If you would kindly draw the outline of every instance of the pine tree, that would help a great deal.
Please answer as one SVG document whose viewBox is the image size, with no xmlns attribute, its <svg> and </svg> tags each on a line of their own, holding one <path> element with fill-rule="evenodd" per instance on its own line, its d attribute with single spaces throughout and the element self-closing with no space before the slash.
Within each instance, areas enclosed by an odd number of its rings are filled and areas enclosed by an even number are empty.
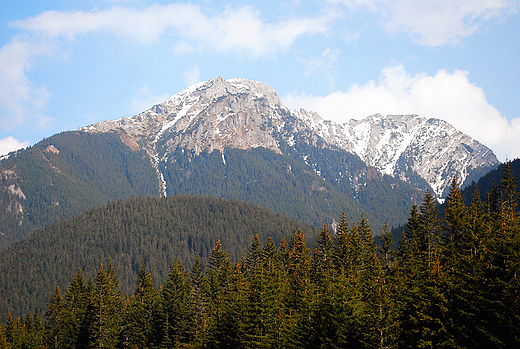
<svg viewBox="0 0 520 349">
<path fill-rule="evenodd" d="M 284 298 L 288 291 L 289 285 L 287 275 L 273 241 L 270 236 L 263 248 L 262 276 L 264 291 L 264 306 L 267 311 L 264 323 L 265 332 L 267 337 L 266 342 L 266 347 L 271 348 L 286 348 L 288 345 L 288 340 L 293 329 L 292 327 L 291 316 L 284 304 Z"/>
<path fill-rule="evenodd" d="M 81 269 L 78 269 L 65 293 L 62 304 L 63 304 L 61 314 L 62 320 L 60 348 L 85 348 L 88 337 L 86 321 L 86 317 L 89 301 L 86 286 L 82 274 Z"/>
<path fill-rule="evenodd" d="M 311 324 L 309 320 L 311 316 L 313 295 L 313 286 L 311 276 L 312 261 L 310 251 L 306 243 L 304 234 L 300 231 L 293 231 L 289 247 L 288 265 L 287 269 L 288 285 L 288 291 L 285 298 L 288 311 L 292 316 L 292 320 L 296 326 L 295 332 L 291 337 L 292 342 L 291 345 L 297 346 L 305 344 L 305 338 L 311 329 Z"/>
<path fill-rule="evenodd" d="M 62 307 L 62 297 L 61 292 L 58 285 L 56 288 L 49 302 L 47 309 L 45 313 L 45 324 L 46 340 L 48 348 L 61 348 L 61 338 L 60 334 L 62 331 L 61 327 L 62 325 L 61 315 Z"/>
<path fill-rule="evenodd" d="M 119 338 L 121 314 L 124 302 L 121 290 L 119 288 L 119 282 L 116 274 L 110 261 L 106 269 L 101 265 L 98 270 L 89 311 L 88 315 L 89 319 L 89 339 L 91 348 L 116 348 Z"/>
<path fill-rule="evenodd" d="M 311 265 L 311 258 L 310 251 L 306 243 L 304 234 L 300 231 L 294 231 L 291 240 L 289 247 L 289 261 L 287 270 L 290 287 L 290 292 L 288 296 L 289 303 L 289 307 L 295 311 L 299 311 L 302 305 L 304 305 L 311 293 L 311 281 L 310 277 Z"/>
<path fill-rule="evenodd" d="M 228 320 L 226 310 L 226 298 L 230 290 L 230 285 L 233 269 L 227 253 L 222 247 L 220 240 L 217 241 L 211 253 L 209 259 L 209 279 L 210 301 L 210 308 L 211 316 L 209 320 L 207 344 L 208 348 L 222 348 L 226 347 L 230 344 L 230 340 L 234 339 L 233 333 L 230 333 L 233 329 L 228 328 Z"/>
<path fill-rule="evenodd" d="M 419 223 L 420 221 L 421 228 L 427 240 L 427 244 L 426 259 L 428 264 L 428 268 L 433 268 L 436 261 L 439 257 L 441 234 L 441 222 L 439 216 L 439 211 L 433 195 L 427 190 L 420 206 Z"/>
<path fill-rule="evenodd" d="M 350 243 L 349 239 L 350 231 L 346 217 L 344 211 L 339 220 L 337 232 L 334 238 L 334 247 L 333 252 L 335 268 L 338 273 L 342 273 L 346 270 L 348 265 L 350 264 L 348 260 L 349 258 Z"/>
<path fill-rule="evenodd" d="M 442 278 L 439 252 L 440 228 L 440 220 L 438 216 L 438 210 L 431 194 L 428 190 L 420 207 L 420 213 L 413 207 L 405 229 L 400 249 L 399 273 L 400 279 L 398 302 L 399 306 L 399 320 L 401 324 L 399 343 L 399 347 L 408 348 L 430 348 L 445 345 L 447 340 L 446 327 L 443 321 L 447 308 L 445 297 L 441 291 L 441 282 Z"/>
<path fill-rule="evenodd" d="M 518 204 L 518 200 L 519 196 L 517 190 L 517 185 L 516 180 L 513 175 L 509 161 L 504 164 L 504 173 L 500 183 L 500 199 L 502 215 L 505 215 L 509 218 L 513 220 L 517 212 Z"/>
<path fill-rule="evenodd" d="M 470 279 L 474 274 L 472 270 L 475 265 L 467 265 L 472 262 L 471 249 L 474 243 L 472 234 L 469 228 L 469 216 L 466 211 L 462 196 L 454 176 L 445 204 L 444 225 L 444 233 L 442 237 L 442 259 L 444 270 L 441 287 L 446 299 L 448 309 L 443 320 L 448 330 L 448 338 L 446 344 L 450 343 L 450 347 L 454 347 L 467 344 L 466 337 L 471 330 L 472 304 L 472 283 Z"/>
<path fill-rule="evenodd" d="M 446 211 L 444 215 L 445 232 L 443 236 L 442 247 L 445 266 L 452 275 L 458 263 L 459 258 L 458 254 L 463 253 L 462 249 L 465 238 L 464 236 L 467 224 L 466 221 L 466 209 L 464 205 L 463 199 L 455 177 L 454 176 L 451 186 L 450 191 L 446 199 L 445 205 Z"/>
<path fill-rule="evenodd" d="M 479 305 L 481 310 L 479 328 L 486 336 L 481 340 L 489 346 L 504 347 L 517 347 L 520 342 L 520 315 L 518 310 L 520 306 L 520 281 L 518 275 L 520 268 L 520 234 L 519 221 L 516 212 L 516 199 L 518 195 L 516 191 L 516 182 L 511 174 L 509 166 L 505 166 L 504 177 L 498 192 L 494 195 L 499 198 L 498 203 L 498 210 L 489 210 L 491 205 L 488 199 L 488 231 L 485 237 L 483 256 L 484 260 L 483 277 L 484 282 L 481 287 L 481 301 Z M 487 326 L 481 326 L 484 322 Z"/>
<path fill-rule="evenodd" d="M 193 340 L 194 330 L 191 323 L 193 312 L 193 303 L 191 299 L 191 285 L 188 276 L 180 262 L 176 261 L 173 265 L 160 293 L 161 299 L 161 311 L 162 315 L 161 319 L 163 328 L 163 345 L 170 347 L 188 344 Z"/>
<path fill-rule="evenodd" d="M 208 281 L 205 274 L 204 274 L 199 256 L 196 256 L 194 265 L 190 273 L 191 293 L 190 298 L 192 302 L 193 315 L 191 323 L 192 323 L 193 343 L 195 347 L 202 347 L 206 340 L 209 305 L 209 288 Z"/>
<path fill-rule="evenodd" d="M 152 280 L 151 275 L 147 272 L 143 262 L 140 270 L 133 295 L 128 299 L 123 314 L 123 325 L 121 333 L 121 343 L 123 348 L 151 348 L 154 343 L 154 322 L 156 314 L 156 310 L 159 304 L 158 295 Z"/>
<path fill-rule="evenodd" d="M 251 275 L 257 272 L 261 265 L 262 259 L 262 250 L 260 241 L 257 233 L 255 233 L 252 243 L 249 248 L 246 260 L 245 267 L 247 273 Z"/>
<path fill-rule="evenodd" d="M 392 248 L 395 243 L 392 234 L 389 230 L 388 222 L 385 221 L 381 238 L 381 244 L 379 248 L 378 247 L 378 252 L 379 258 L 381 262 L 381 266 L 385 274 L 390 274 L 392 269 L 394 264 L 395 252 Z"/>
<path fill-rule="evenodd" d="M 313 280 L 317 285 L 321 285 L 328 277 L 332 277 L 334 270 L 333 241 L 329 230 L 326 223 L 324 223 L 323 228 L 318 237 L 315 247 L 312 262 L 313 260 L 312 272 Z"/>
<path fill-rule="evenodd" d="M 270 281 L 264 279 L 264 274 L 263 251 L 257 234 L 255 234 L 246 259 L 247 282 L 243 290 L 244 294 L 244 317 L 242 324 L 244 335 L 244 346 L 250 348 L 259 348 L 266 345 L 267 338 L 266 329 L 263 322 L 266 320 L 267 312 L 265 301 L 265 283 Z"/>
</svg>

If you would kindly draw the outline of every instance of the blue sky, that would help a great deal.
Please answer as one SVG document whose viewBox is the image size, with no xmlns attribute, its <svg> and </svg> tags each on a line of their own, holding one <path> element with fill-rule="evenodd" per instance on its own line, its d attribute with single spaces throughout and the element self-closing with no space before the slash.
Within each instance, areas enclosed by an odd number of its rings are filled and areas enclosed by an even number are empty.
<svg viewBox="0 0 520 349">
<path fill-rule="evenodd" d="M 365 0 L 211 1 L 207 0 L 183 2 L 125 0 L 103 1 L 20 1 L 3 3 L 0 19 L 0 154 L 36 143 L 44 138 L 99 121 L 137 114 L 194 83 L 221 76 L 225 79 L 240 77 L 265 82 L 277 91 L 288 107 L 317 111 L 323 118 L 342 122 L 375 114 L 412 114 L 443 119 L 493 149 L 501 161 L 520 157 L 520 10 L 518 0 Z"/>
</svg>

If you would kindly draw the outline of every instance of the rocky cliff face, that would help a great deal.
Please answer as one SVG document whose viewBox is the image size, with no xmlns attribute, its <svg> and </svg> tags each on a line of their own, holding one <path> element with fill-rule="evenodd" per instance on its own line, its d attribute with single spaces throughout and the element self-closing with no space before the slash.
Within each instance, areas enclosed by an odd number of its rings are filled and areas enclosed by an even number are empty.
<svg viewBox="0 0 520 349">
<path fill-rule="evenodd" d="M 242 79 L 225 80 L 218 78 L 191 86 L 163 102 L 136 116 L 98 123 L 81 129 L 91 132 L 119 131 L 124 142 L 130 146 L 143 148 L 148 152 L 157 165 L 160 161 L 165 161 L 172 152 L 179 148 L 191 150 L 197 155 L 204 151 L 222 150 L 227 147 L 242 149 L 262 147 L 282 154 L 281 144 L 293 145 L 300 142 L 319 147 L 340 148 L 357 155 L 369 165 L 384 173 L 420 186 L 425 180 L 439 198 L 443 198 L 453 176 L 461 183 L 497 166 L 499 162 L 491 150 L 470 137 L 460 132 L 444 121 L 420 117 L 416 115 L 369 116 L 362 120 L 354 120 L 341 124 L 322 119 L 317 113 L 302 110 L 296 111 L 287 109 L 276 92 L 264 83 Z"/>
<path fill-rule="evenodd" d="M 424 179 L 430 186 L 439 198 L 444 198 L 454 175 L 460 184 L 472 180 L 490 169 L 496 168 L 499 162 L 491 150 L 477 141 L 457 130 L 447 122 L 437 119 L 429 119 L 415 115 L 393 115 L 383 116 L 378 114 L 367 117 L 361 120 L 351 120 L 343 125 L 321 119 L 317 114 L 301 110 L 297 113 L 321 136 L 329 143 L 356 154 L 368 164 L 375 167 L 385 174 L 391 175 L 405 181 L 416 184 L 414 178 L 419 177 Z"/>
</svg>

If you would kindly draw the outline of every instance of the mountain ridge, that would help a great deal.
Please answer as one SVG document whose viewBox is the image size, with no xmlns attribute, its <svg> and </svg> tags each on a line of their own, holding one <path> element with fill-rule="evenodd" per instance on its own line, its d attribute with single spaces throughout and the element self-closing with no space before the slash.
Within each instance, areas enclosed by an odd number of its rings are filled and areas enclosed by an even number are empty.
<svg viewBox="0 0 520 349">
<path fill-rule="evenodd" d="M 476 179 L 488 170 L 496 168 L 499 162 L 492 150 L 456 129 L 445 121 L 413 115 L 372 115 L 360 120 L 353 119 L 341 124 L 323 118 L 315 112 L 287 109 L 275 90 L 262 82 L 238 78 L 227 80 L 217 77 L 211 80 L 193 85 L 147 110 L 134 116 L 113 121 L 104 121 L 79 129 L 90 132 L 105 132 L 109 130 L 123 130 L 145 148 L 154 159 L 156 168 L 177 147 L 194 150 L 197 155 L 202 151 L 223 150 L 226 146 L 241 149 L 263 147 L 281 153 L 280 144 L 282 140 L 293 146 L 295 142 L 302 141 L 324 147 L 338 147 L 358 156 L 369 165 L 383 173 L 413 184 L 423 190 L 431 189 L 441 201 L 447 193 L 451 179 L 456 176 L 462 185 Z M 151 142 L 144 141 L 137 129 L 149 130 Z"/>
<path fill-rule="evenodd" d="M 378 235 L 386 221 L 393 227 L 403 223 L 412 204 L 418 204 L 424 190 L 442 189 L 435 192 L 441 201 L 444 189 L 423 178 L 415 165 L 419 159 L 429 159 L 433 176 L 440 184 L 455 177 L 475 180 L 493 166 L 496 159 L 490 150 L 491 160 L 478 167 L 455 160 L 450 162 L 444 160 L 461 156 L 481 160 L 488 149 L 469 139 L 449 144 L 452 135 L 460 133 L 443 122 L 433 120 L 428 125 L 437 123 L 438 136 L 427 126 L 414 133 L 423 135 L 414 143 L 410 134 L 399 132 L 400 128 L 378 115 L 355 123 L 368 132 L 348 131 L 347 126 L 325 120 L 315 112 L 295 111 L 287 108 L 275 90 L 262 82 L 240 79 L 225 80 L 217 78 L 190 86 L 175 95 L 137 115 L 105 121 L 53 136 L 29 148 L 14 153 L 0 162 L 0 249 L 50 223 L 108 201 L 135 195 L 207 195 L 250 202 L 289 216 L 318 225 L 337 216 L 345 209 L 349 220 L 356 221 L 363 212 Z M 400 172 L 393 172 L 381 161 L 367 161 L 378 157 L 399 167 Z M 406 116 L 411 124 L 428 123 L 416 116 Z M 368 156 L 360 150 L 370 148 L 380 151 Z M 444 158 L 438 155 L 446 143 Z M 462 168 L 449 165 L 462 163 Z"/>
</svg>

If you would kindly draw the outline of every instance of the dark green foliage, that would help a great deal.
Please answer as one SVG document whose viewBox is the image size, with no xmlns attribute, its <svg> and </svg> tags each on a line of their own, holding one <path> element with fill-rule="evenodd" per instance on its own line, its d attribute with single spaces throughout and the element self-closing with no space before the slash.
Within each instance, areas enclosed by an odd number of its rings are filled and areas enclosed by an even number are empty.
<svg viewBox="0 0 520 349">
<path fill-rule="evenodd" d="M 169 163 L 160 163 L 161 169 L 164 173 L 169 195 L 183 194 L 204 195 L 242 200 L 271 209 L 298 220 L 319 225 L 325 220 L 330 222 L 343 210 L 348 220 L 355 220 L 362 212 L 366 212 L 376 232 L 380 232 L 387 216 L 390 225 L 397 225 L 406 220 L 405 210 L 415 201 L 419 199 L 419 192 L 412 186 L 388 176 L 383 176 L 373 168 L 369 168 L 356 156 L 341 150 L 333 150 L 300 145 L 297 149 L 289 147 L 283 148 L 285 156 L 264 148 L 245 150 L 227 148 L 223 151 L 203 152 L 198 155 L 186 150 L 176 150 L 170 157 Z"/>
<path fill-rule="evenodd" d="M 160 191 L 159 181 L 148 156 L 144 150 L 133 151 L 123 143 L 116 133 L 99 133 L 65 132 L 46 139 L 34 146 L 19 152 L 0 163 L 0 231 L 0 250 L 4 249 L 10 244 L 49 224 L 99 205 L 104 205 L 109 201 L 134 196 L 159 195 Z"/>
<path fill-rule="evenodd" d="M 477 187 L 480 194 L 479 199 L 481 202 L 485 202 L 492 190 L 493 186 L 501 182 L 501 181 L 504 176 L 504 170 L 506 166 L 509 166 L 511 173 L 514 178 L 520 178 L 520 159 L 516 159 L 509 162 L 499 165 L 497 169 L 490 171 L 479 178 L 477 182 L 471 182 L 465 181 L 470 184 L 462 189 L 462 194 L 464 201 L 465 205 L 468 207 L 471 201 L 475 186 Z M 520 192 L 520 183 L 516 182 L 516 192 Z"/>
<path fill-rule="evenodd" d="M 123 311 L 123 323 L 120 335 L 120 343 L 123 348 L 151 348 L 155 341 L 161 340 L 156 337 L 158 324 L 156 319 L 159 312 L 158 308 L 161 305 L 159 296 L 153 282 L 151 275 L 146 270 L 143 263 L 139 272 L 134 292 L 132 296 L 126 301 L 126 305 Z M 164 311 L 162 306 L 160 309 Z"/>
<path fill-rule="evenodd" d="M 262 244 L 261 234 L 251 235 L 251 242 L 243 255 L 233 261 L 220 240 L 216 240 L 205 269 L 197 256 L 189 274 L 179 261 L 174 262 L 158 294 L 142 262 L 134 291 L 124 305 L 113 267 L 99 268 L 95 282 L 85 286 L 79 270 L 63 297 L 58 286 L 49 298 L 44 325 L 36 312 L 15 319 L 9 314 L 5 323 L 0 325 L 0 344 L 7 348 L 40 348 L 61 347 L 65 337 L 62 329 L 83 328 L 85 341 L 76 340 L 77 347 L 168 348 L 466 348 L 518 348 L 520 344 L 520 285 L 518 274 L 520 267 L 520 243 L 519 214 L 514 210 L 516 180 L 506 169 L 504 178 L 496 188 L 496 208 L 492 210 L 482 204 L 477 190 L 469 207 L 464 206 L 457 183 L 453 180 L 443 216 L 439 217 L 436 205 L 428 191 L 421 205 L 412 207 L 403 235 L 396 250 L 387 226 L 383 231 L 380 245 L 376 247 L 367 218 L 362 215 L 358 222 L 349 225 L 343 215 L 333 235 L 325 223 L 311 253 L 303 232 L 294 229 L 289 244 L 283 237 L 278 249 L 270 237 Z M 78 309 L 87 309 L 80 327 L 68 309 L 75 307 L 71 299 L 78 299 Z"/>
<path fill-rule="evenodd" d="M 116 348 L 121 330 L 122 321 L 122 313 L 124 301 L 117 276 L 111 262 L 106 269 L 101 265 L 97 273 L 95 286 L 93 290 L 92 297 L 88 304 L 86 321 L 88 326 L 89 342 L 91 348 Z"/>
<path fill-rule="evenodd" d="M 88 342 L 87 315 L 88 305 L 91 297 L 90 293 L 94 290 L 88 288 L 84 281 L 81 269 L 78 269 L 66 291 L 61 304 L 59 342 L 59 348 L 85 348 Z"/>
<path fill-rule="evenodd" d="M 195 332 L 194 332 L 196 324 L 192 323 L 194 319 L 194 304 L 191 300 L 191 285 L 186 272 L 180 262 L 176 261 L 173 265 L 169 274 L 160 293 L 160 310 L 159 325 L 162 329 L 161 341 L 168 347 L 177 347 L 184 344 L 192 342 Z M 137 346 L 140 348 L 144 346 Z"/>
<path fill-rule="evenodd" d="M 318 231 L 314 226 L 302 224 L 253 205 L 231 200 L 227 201 L 210 197 L 158 197 L 134 198 L 112 202 L 105 207 L 97 208 L 50 226 L 15 244 L 0 254 L 0 319 L 4 319 L 9 309 L 20 314 L 36 308 L 43 309 L 57 284 L 63 291 L 77 270 L 89 271 L 84 278 L 95 277 L 93 271 L 103 261 L 110 260 L 118 271 L 122 290 L 127 294 L 133 291 L 143 259 L 154 280 L 165 280 L 174 261 L 179 260 L 190 269 L 195 255 L 201 257 L 202 265 L 206 264 L 217 238 L 221 237 L 222 243 L 232 247 L 231 259 L 237 260 L 246 253 L 252 237 L 258 232 L 260 240 L 265 241 L 271 235 L 275 244 L 280 244 L 283 235 L 295 228 L 306 232 L 310 242 L 314 241 Z"/>
<path fill-rule="evenodd" d="M 45 226 L 110 201 L 132 196 L 159 195 L 164 193 L 159 178 L 164 180 L 168 195 L 185 194 L 211 196 L 245 201 L 265 207 L 300 221 L 320 225 L 324 220 L 330 222 L 343 209 L 348 220 L 355 220 L 364 211 L 378 235 L 386 219 L 392 227 L 406 220 L 406 208 L 419 200 L 420 192 L 412 186 L 368 167 L 356 156 L 340 149 L 329 149 L 320 144 L 308 145 L 301 141 L 297 145 L 279 144 L 285 156 L 264 148 L 245 150 L 227 148 L 221 151 L 203 152 L 197 155 L 186 149 L 177 149 L 158 165 L 163 177 L 154 168 L 154 161 L 145 150 L 132 143 L 123 131 L 102 133 L 64 132 L 44 140 L 30 148 L 18 151 L 0 163 L 0 240 L 0 250 Z"/>
</svg>

